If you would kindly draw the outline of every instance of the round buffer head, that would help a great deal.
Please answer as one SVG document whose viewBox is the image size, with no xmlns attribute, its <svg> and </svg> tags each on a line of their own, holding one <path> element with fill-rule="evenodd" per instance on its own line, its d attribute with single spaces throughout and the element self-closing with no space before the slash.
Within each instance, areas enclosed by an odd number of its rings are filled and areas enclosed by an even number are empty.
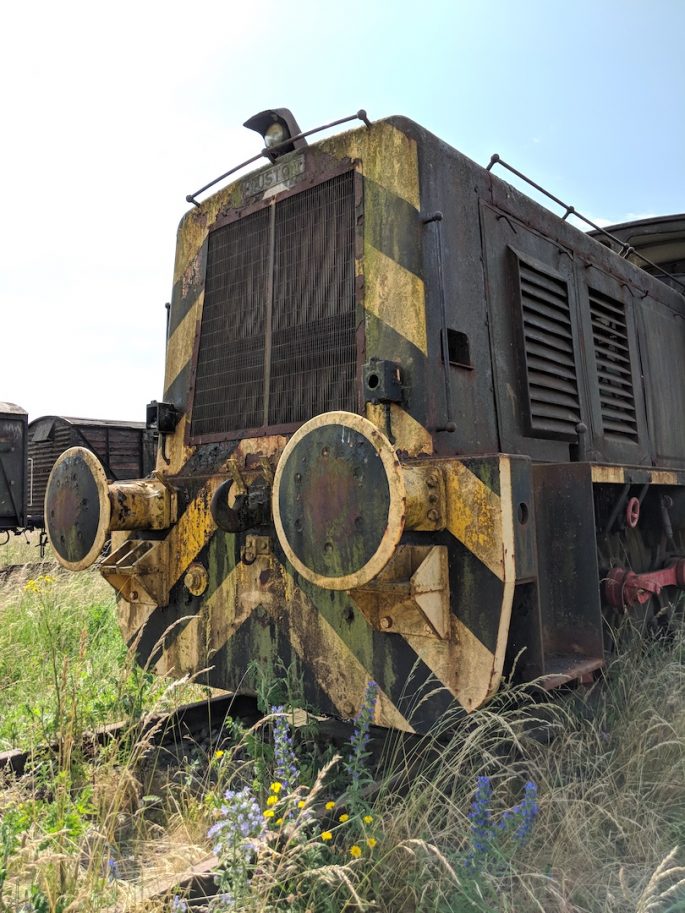
<svg viewBox="0 0 685 913">
<path fill-rule="evenodd" d="M 59 562 L 70 570 L 82 570 L 94 563 L 104 547 L 110 524 L 110 507 L 107 478 L 99 459 L 90 451 L 81 447 L 73 447 L 63 453 L 54 464 L 48 480 L 44 510 L 46 530 L 51 545 Z"/>
<path fill-rule="evenodd" d="M 337 590 L 355 589 L 368 583 L 383 569 L 393 554 L 404 530 L 406 495 L 401 467 L 391 443 L 370 421 L 358 415 L 342 411 L 322 414 L 305 423 L 289 440 L 279 461 L 274 479 L 272 508 L 277 535 L 288 560 L 302 577 L 323 588 Z"/>
</svg>

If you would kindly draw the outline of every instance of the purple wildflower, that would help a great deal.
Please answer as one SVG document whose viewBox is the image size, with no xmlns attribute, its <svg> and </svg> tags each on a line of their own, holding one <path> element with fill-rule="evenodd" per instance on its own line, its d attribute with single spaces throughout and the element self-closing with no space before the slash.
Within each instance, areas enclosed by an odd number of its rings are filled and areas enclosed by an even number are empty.
<svg viewBox="0 0 685 913">
<path fill-rule="evenodd" d="M 174 895 L 171 902 L 170 909 L 170 913 L 187 913 L 188 909 L 187 901 L 182 898 L 178 895 Z"/>
<path fill-rule="evenodd" d="M 350 740 L 350 754 L 344 765 L 345 771 L 350 778 L 352 788 L 356 789 L 359 785 L 367 753 L 366 748 L 370 735 L 370 727 L 373 721 L 378 692 L 378 684 L 374 681 L 368 681 L 360 709 L 354 719 L 354 728 Z"/>
<path fill-rule="evenodd" d="M 524 798 L 512 811 L 518 819 L 518 825 L 514 833 L 514 837 L 520 845 L 525 843 L 529 836 L 539 811 L 537 788 L 536 783 L 529 781 L 525 784 L 524 791 Z"/>
<path fill-rule="evenodd" d="M 108 875 L 111 879 L 115 880 L 120 877 L 120 869 L 117 860 L 110 856 L 107 863 L 108 869 Z"/>
<path fill-rule="evenodd" d="M 493 834 L 491 808 L 493 792 L 490 777 L 480 775 L 477 779 L 477 784 L 468 817 L 471 825 L 471 845 L 474 854 L 487 853 L 491 846 Z"/>
<path fill-rule="evenodd" d="M 266 825 L 258 803 L 250 788 L 246 787 L 237 792 L 228 789 L 224 794 L 224 801 L 219 809 L 220 817 L 209 829 L 208 836 L 213 842 L 213 851 L 220 859 L 227 856 L 233 858 L 239 853 L 247 862 L 254 851 L 257 842 L 264 834 Z"/>
<path fill-rule="evenodd" d="M 514 844 L 521 846 L 527 841 L 539 811 L 536 784 L 529 780 L 524 787 L 524 797 L 520 803 L 503 812 L 496 824 L 493 823 L 492 812 L 493 791 L 489 777 L 482 776 L 477 778 L 477 784 L 468 817 L 471 823 L 470 848 L 464 860 L 465 866 L 470 869 L 479 870 L 486 866 L 490 869 L 507 862 L 503 850 L 502 838 L 506 836 L 513 839 Z"/>
<path fill-rule="evenodd" d="M 295 788 L 299 779 L 299 770 L 293 746 L 293 741 L 284 706 L 271 707 L 271 713 L 276 715 L 273 728 L 275 767 L 275 778 L 283 784 L 284 789 L 288 792 Z"/>
</svg>

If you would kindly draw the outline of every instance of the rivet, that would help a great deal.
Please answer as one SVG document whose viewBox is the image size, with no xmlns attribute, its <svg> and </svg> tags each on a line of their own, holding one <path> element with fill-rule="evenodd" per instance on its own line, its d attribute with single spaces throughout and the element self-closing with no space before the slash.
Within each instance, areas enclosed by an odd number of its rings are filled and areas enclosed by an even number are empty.
<svg viewBox="0 0 685 913">
<path fill-rule="evenodd" d="M 439 512 L 435 508 L 431 508 L 427 513 L 428 519 L 433 522 L 437 522 L 440 516 Z"/>
<path fill-rule="evenodd" d="M 392 617 L 388 616 L 383 616 L 380 620 L 380 625 L 381 629 L 386 630 L 390 629 L 392 627 L 393 621 Z"/>
</svg>

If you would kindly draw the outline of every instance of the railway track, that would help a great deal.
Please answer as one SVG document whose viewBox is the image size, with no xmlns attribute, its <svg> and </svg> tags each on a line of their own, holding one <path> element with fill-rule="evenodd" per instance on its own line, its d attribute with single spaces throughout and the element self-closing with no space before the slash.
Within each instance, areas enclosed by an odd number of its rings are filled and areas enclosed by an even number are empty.
<svg viewBox="0 0 685 913">
<path fill-rule="evenodd" d="M 205 701 L 198 701 L 183 705 L 168 713 L 149 714 L 134 723 L 122 721 L 106 725 L 91 732 L 84 733 L 82 747 L 88 754 L 95 754 L 100 748 L 126 735 L 132 739 L 147 740 L 151 748 L 159 748 L 184 741 L 195 742 L 214 731 L 219 738 L 226 716 L 230 715 L 251 725 L 264 716 L 258 711 L 256 698 L 238 695 L 221 695 Z M 35 760 L 57 754 L 60 746 L 56 741 L 29 750 L 11 749 L 0 753 L 0 772 L 10 772 L 16 776 L 24 776 L 31 768 Z"/>
<path fill-rule="evenodd" d="M 55 574 L 64 572 L 60 565 L 55 561 L 51 559 L 46 560 L 19 564 L 11 564 L 0 568 L 0 585 L 9 581 L 13 578 L 17 578 L 26 579 L 38 574 Z"/>
<path fill-rule="evenodd" d="M 138 720 L 121 720 L 84 733 L 79 748 L 87 757 L 94 757 L 108 745 L 126 739 L 132 744 L 145 744 L 145 754 L 151 756 L 161 750 L 164 763 L 172 767 L 194 747 L 201 744 L 208 757 L 226 739 L 225 722 L 228 716 L 250 728 L 265 717 L 255 697 L 249 695 L 221 694 L 208 699 L 185 704 L 168 713 L 147 714 Z M 150 904 L 178 891 L 189 900 L 191 908 L 206 901 L 215 892 L 214 875 L 218 866 L 217 857 L 210 855 L 181 874 L 159 878 L 145 885 L 141 902 Z M 62 747 L 57 740 L 24 750 L 16 748 L 0 752 L 0 776 L 11 779 L 31 777 L 42 762 L 60 759 Z M 21 584 L 38 576 L 65 573 L 56 561 L 50 559 L 0 566 L 0 584 Z M 317 738 L 323 745 L 341 747 L 351 735 L 353 724 L 329 718 L 317 718 Z M 384 729 L 373 727 L 369 748 L 380 756 L 387 734 Z"/>
<path fill-rule="evenodd" d="M 149 714 L 136 721 L 120 721 L 83 734 L 81 749 L 88 755 L 94 756 L 103 748 L 114 741 L 128 738 L 135 742 L 146 742 L 145 754 L 166 750 L 172 767 L 179 749 L 199 744 L 206 745 L 208 758 L 226 737 L 225 724 L 227 716 L 251 727 L 266 717 L 259 708 L 257 698 L 249 695 L 222 694 L 206 700 L 185 704 L 168 713 Z M 179 892 L 187 899 L 190 909 L 200 909 L 216 893 L 214 878 L 219 862 L 215 855 L 209 855 L 182 873 L 158 878 L 144 887 L 138 903 L 151 904 Z M 60 743 L 53 742 L 28 750 L 12 749 L 0 753 L 0 775 L 18 778 L 30 776 L 36 765 L 47 758 L 59 758 Z M 316 717 L 317 740 L 323 745 L 342 748 L 352 734 L 354 723 L 335 719 Z M 372 764 L 380 764 L 388 733 L 384 728 L 372 726 L 368 746 Z M 307 715 L 303 713 L 302 723 L 309 721 Z M 407 736 L 413 741 L 420 737 Z M 120 913 L 115 907 L 111 913 Z"/>
</svg>

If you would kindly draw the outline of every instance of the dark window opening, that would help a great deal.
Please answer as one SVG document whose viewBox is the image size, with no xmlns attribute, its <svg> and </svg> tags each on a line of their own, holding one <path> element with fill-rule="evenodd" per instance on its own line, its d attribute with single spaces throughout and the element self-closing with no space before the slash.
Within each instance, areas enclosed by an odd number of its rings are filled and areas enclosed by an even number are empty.
<svg viewBox="0 0 685 913">
<path fill-rule="evenodd" d="M 471 360 L 469 339 L 467 335 L 463 332 L 448 328 L 447 331 L 447 348 L 449 364 L 454 366 L 473 369 L 473 365 Z"/>
</svg>

